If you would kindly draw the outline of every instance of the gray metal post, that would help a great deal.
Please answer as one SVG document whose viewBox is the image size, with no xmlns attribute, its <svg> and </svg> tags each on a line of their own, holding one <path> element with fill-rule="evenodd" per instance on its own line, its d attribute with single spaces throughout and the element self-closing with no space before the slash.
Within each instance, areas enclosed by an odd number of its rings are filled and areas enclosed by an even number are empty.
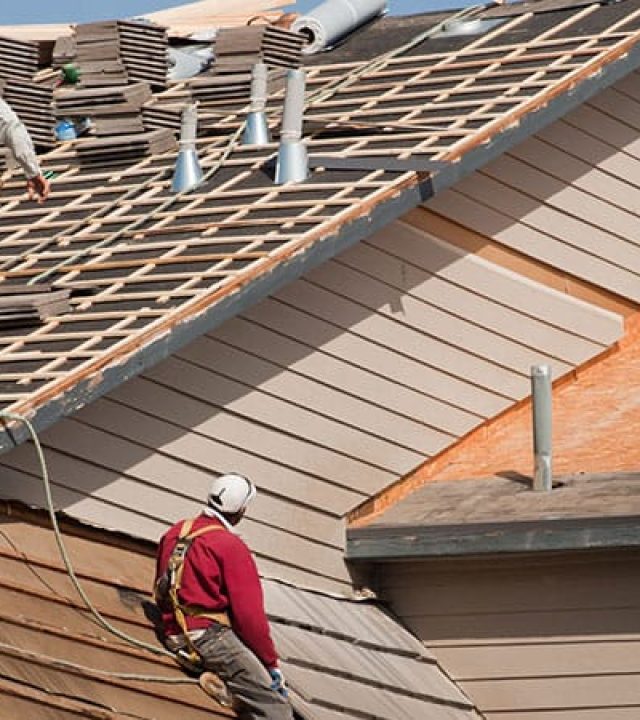
<svg viewBox="0 0 640 720">
<path fill-rule="evenodd" d="M 533 489 L 537 491 L 550 491 L 552 487 L 552 403 L 551 368 L 547 365 L 531 366 L 532 401 L 533 429 L 533 446 L 535 459 Z"/>
<path fill-rule="evenodd" d="M 251 102 L 242 142 L 246 145 L 257 145 L 262 146 L 270 143 L 270 134 L 266 119 L 265 110 L 267 100 L 268 84 L 268 69 L 266 63 L 256 63 L 252 70 L 251 95 Z"/>
<path fill-rule="evenodd" d="M 303 114 L 304 108 L 306 76 L 305 71 L 301 69 L 288 69 L 287 80 L 279 147 L 277 160 L 275 180 L 278 185 L 288 182 L 299 182 L 305 180 L 309 173 L 306 147 L 302 141 Z"/>
<path fill-rule="evenodd" d="M 199 184 L 203 176 L 196 149 L 197 125 L 197 104 L 193 103 L 183 108 L 181 119 L 181 133 L 179 143 L 179 150 L 174 171 L 171 188 L 173 193 L 178 193 L 188 191 Z"/>
</svg>

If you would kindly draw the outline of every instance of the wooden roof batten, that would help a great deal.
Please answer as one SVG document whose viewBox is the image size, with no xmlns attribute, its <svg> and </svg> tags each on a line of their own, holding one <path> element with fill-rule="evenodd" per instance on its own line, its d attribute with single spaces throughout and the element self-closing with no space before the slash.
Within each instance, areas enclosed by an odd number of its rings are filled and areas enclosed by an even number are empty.
<svg viewBox="0 0 640 720">
<path fill-rule="evenodd" d="M 401 171 L 392 179 L 382 179 L 382 171 L 371 171 L 359 181 L 370 190 L 362 199 L 353 200 L 332 217 L 316 215 L 330 202 L 310 204 L 284 219 L 294 227 L 296 223 L 312 222 L 312 228 L 288 235 L 282 246 L 266 252 L 253 247 L 254 256 L 231 253 L 227 257 L 253 260 L 246 268 L 222 273 L 217 284 L 204 290 L 186 286 L 174 294 L 187 300 L 167 313 L 160 308 L 127 311 L 126 320 L 131 322 L 145 313 L 152 323 L 130 335 L 123 334 L 121 341 L 30 393 L 20 393 L 7 409 L 30 417 L 38 428 L 45 427 L 160 360 L 204 332 L 210 330 L 298 276 L 355 243 L 484 164 L 607 85 L 640 66 L 639 31 L 620 31 L 623 26 L 640 15 L 637 9 L 596 36 L 581 36 L 582 46 L 558 55 L 557 63 L 584 54 L 591 59 L 525 99 L 502 95 L 478 107 L 476 115 L 482 116 L 498 102 L 509 101 L 511 109 L 496 116 L 473 133 L 467 133 L 448 146 L 428 156 L 428 162 L 444 163 L 431 172 Z M 97 248 L 90 248 L 92 259 L 87 263 L 70 263 L 64 272 L 72 275 L 64 284 L 90 286 L 92 273 L 126 268 L 127 261 L 112 261 Z M 180 232 L 194 225 L 172 225 L 171 213 L 148 228 L 119 229 L 104 238 L 143 238 L 164 232 Z M 0 437 L 0 450 L 6 450 L 25 439 L 25 429 L 16 426 Z M 437 134 L 436 130 L 421 142 L 399 152 L 395 158 L 415 158 L 416 150 L 428 152 Z M 336 156 L 357 159 L 358 154 L 367 152 L 369 137 L 365 135 Z M 171 254 L 146 263 L 135 261 L 127 266 L 134 272 L 146 273 L 148 268 L 171 264 Z M 22 270 L 17 267 L 27 259 L 28 251 L 11 264 L 6 277 L 16 277 L 21 271 L 31 278 L 37 271 L 38 256 L 34 256 L 35 268 Z M 59 235 L 69 242 L 75 235 L 93 231 L 86 221 L 78 220 Z M 512 47 L 503 59 L 511 61 L 553 32 L 548 31 L 522 47 Z M 447 56 L 450 63 L 479 48 L 482 38 Z M 596 12 L 597 5 L 591 5 L 565 20 L 563 26 Z M 118 298 L 116 277 L 97 298 Z M 390 58 L 382 68 L 400 68 L 409 62 L 403 58 Z M 614 38 L 610 47 L 596 48 L 598 41 L 607 34 Z M 194 206 L 216 196 L 219 189 L 194 199 Z M 154 291 L 159 301 L 173 297 L 170 291 Z M 528 15 L 522 15 L 506 24 L 511 28 L 525 21 Z M 244 206 L 244 215 L 263 206 L 258 202 Z M 34 252 L 46 251 L 52 241 L 47 237 Z M 502 67 L 500 58 L 489 64 L 487 73 Z M 422 79 L 434 73 L 434 66 L 417 72 Z M 151 174 L 163 183 L 166 178 L 166 169 Z M 252 166 L 260 167 L 271 153 L 264 153 Z M 240 213 L 239 226 L 249 227 L 251 221 Z M 103 208 L 99 228 L 112 212 Z M 203 253 L 208 263 L 225 259 Z M 129 199 L 135 207 L 137 193 L 132 186 Z M 504 25 L 491 30 L 491 38 L 498 37 Z M 394 96 L 406 90 L 407 83 L 400 83 Z M 211 149 L 213 156 L 221 152 L 214 140 Z M 469 75 L 462 83 L 463 87 L 478 76 Z M 152 189 L 145 182 L 141 191 L 145 194 Z M 299 189 L 313 187 L 313 178 Z M 29 376 L 24 376 L 24 390 L 28 389 Z M 87 281 L 76 276 L 89 271 Z M 84 301 L 87 309 L 95 299 Z M 515 84 L 513 96 L 522 86 Z M 219 239 L 233 243 L 233 237 Z M 340 190 L 332 196 L 339 200 Z M 55 331 L 55 322 L 47 330 Z"/>
</svg>

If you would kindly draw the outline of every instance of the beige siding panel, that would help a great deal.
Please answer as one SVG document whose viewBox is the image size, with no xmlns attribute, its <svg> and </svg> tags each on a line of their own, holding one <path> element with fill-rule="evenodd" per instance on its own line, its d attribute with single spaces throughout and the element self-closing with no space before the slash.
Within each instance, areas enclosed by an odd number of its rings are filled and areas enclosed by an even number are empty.
<svg viewBox="0 0 640 720">
<path fill-rule="evenodd" d="M 137 537 L 155 541 L 160 537 L 167 527 L 166 523 L 142 514 L 123 506 L 106 503 L 99 497 L 76 491 L 67 487 L 67 474 L 60 476 L 54 468 L 51 482 L 54 507 L 65 512 L 69 516 L 98 527 L 125 532 Z M 28 505 L 35 507 L 44 507 L 46 503 L 42 479 L 38 468 L 32 467 L 25 471 L 22 466 L 29 464 L 20 458 L 14 458 L 14 452 L 4 455 L 0 464 L 2 479 L 0 486 L 0 496 L 9 500 L 17 498 Z M 107 479 L 108 473 L 101 474 L 93 468 L 88 468 L 91 476 Z M 56 465 L 54 453 L 50 453 L 45 449 L 47 463 Z M 115 474 L 110 478 L 116 480 Z"/>
<path fill-rule="evenodd" d="M 626 157 L 623 179 L 618 179 L 601 167 L 594 167 L 584 160 L 585 154 L 589 154 L 584 134 L 565 124 L 557 123 L 549 127 L 556 129 L 543 132 L 518 146 L 512 153 L 517 160 L 526 163 L 587 194 L 590 216 L 594 215 L 593 211 L 597 209 L 594 223 L 606 227 L 610 227 L 606 222 L 607 214 L 611 215 L 612 223 L 621 222 L 621 235 L 632 241 L 637 241 L 637 234 L 628 236 L 627 227 L 638 222 L 638 218 L 632 213 L 640 213 L 640 189 L 634 179 L 640 180 L 640 161 Z M 602 148 L 597 148 L 591 152 L 595 157 L 593 162 L 598 163 L 598 152 L 602 153 Z M 617 217 L 614 213 L 614 208 L 622 208 L 628 212 L 621 212 Z M 561 194 L 552 199 L 554 203 L 562 199 Z M 588 142 L 589 146 L 594 139 L 589 138 Z M 569 154 L 572 148 L 575 155 Z M 574 191 L 576 199 L 579 194 Z"/>
<path fill-rule="evenodd" d="M 480 417 L 485 417 L 497 411 L 504 404 L 487 391 L 446 374 L 421 361 L 409 358 L 397 349 L 388 348 L 339 328 L 334 324 L 274 299 L 269 299 L 245 313 L 244 317 L 235 321 L 231 330 L 227 331 L 225 326 L 215 335 L 225 342 L 253 353 L 260 355 L 262 333 L 266 332 L 277 341 L 276 347 L 284 352 L 291 347 L 317 348 L 317 352 L 309 358 L 310 372 L 316 371 L 316 366 L 323 366 L 325 357 L 338 362 L 341 371 L 346 363 L 367 374 L 372 384 L 382 379 L 382 389 L 397 391 L 396 398 L 408 397 L 412 399 L 423 397 L 426 407 L 439 396 L 437 409 L 443 415 L 442 428 L 453 433 L 459 425 L 466 428 Z M 289 358 L 290 366 L 297 371 L 301 362 L 306 373 L 307 363 Z M 286 356 L 275 354 L 276 361 L 287 361 Z M 339 383 L 338 378 L 333 378 L 333 384 Z M 383 394 L 378 400 L 387 400 Z M 412 407 L 407 399 L 407 407 Z"/>
<path fill-rule="evenodd" d="M 545 720 L 556 717 L 583 718 L 581 712 L 599 708 L 603 717 L 624 717 L 624 708 L 640 708 L 640 553 L 629 551 L 550 556 L 534 558 L 494 558 L 381 565 L 374 588 L 417 636 L 430 647 L 445 670 L 464 688 L 490 720 L 501 718 L 539 717 Z"/>
<path fill-rule="evenodd" d="M 437 295 L 447 295 L 447 306 L 475 315 L 480 310 L 478 317 L 487 318 L 490 322 L 495 314 L 505 313 L 508 320 L 514 312 L 527 325 L 526 337 L 544 335 L 546 343 L 547 332 L 553 337 L 553 331 L 568 332 L 597 344 L 608 345 L 619 339 L 623 330 L 621 316 L 567 296 L 565 293 L 554 290 L 451 245 L 445 241 L 404 222 L 393 223 L 390 233 L 384 230 L 368 238 L 366 243 L 388 252 L 431 273 L 436 284 Z M 393 246 L 388 241 L 389 233 L 393 238 Z"/>
<path fill-rule="evenodd" d="M 125 532 L 133 536 L 156 542 L 172 522 L 197 515 L 203 506 L 200 500 L 189 499 L 135 482 L 114 473 L 107 473 L 96 466 L 76 458 L 70 458 L 44 445 L 51 477 L 60 479 L 53 483 L 54 504 L 72 516 L 91 524 Z M 276 576 L 283 579 L 299 579 L 299 569 L 306 576 L 318 576 L 314 587 L 339 588 L 346 589 L 348 578 L 343 559 L 343 548 L 333 548 L 256 521 L 248 514 L 240 529 L 240 533 L 257 555 L 259 568 L 262 557 L 270 560 L 269 568 L 283 567 Z M 43 506 L 42 481 L 38 475 L 39 469 L 31 447 L 22 446 L 14 452 L 3 457 L 2 472 L 3 481 L 0 493 L 3 497 L 16 497 L 18 492 L 23 501 Z M 87 488 L 89 478 L 106 484 Z M 32 451 L 30 456 L 20 456 L 21 447 Z M 163 517 L 149 517 L 159 509 L 164 510 Z M 112 480 L 110 484 L 104 483 L 109 476 Z"/>
<path fill-rule="evenodd" d="M 515 712 L 503 711 L 486 715 L 486 720 L 604 720 L 637 720 L 640 712 L 640 708 L 636 706 L 627 708 L 611 707 L 583 708 L 576 710 L 556 710 L 525 712 L 519 710 Z"/>
<path fill-rule="evenodd" d="M 395 381 L 432 397 L 440 396 L 444 402 L 482 417 L 492 416 L 505 407 L 507 400 L 464 379 L 458 378 L 435 366 L 431 357 L 415 358 L 407 356 L 407 349 L 388 347 L 377 341 L 352 333 L 348 328 L 342 329 L 334 323 L 272 298 L 244 313 L 246 318 L 260 325 L 268 327 L 286 335 L 294 334 L 310 343 L 316 342 L 325 353 L 343 358 L 353 356 L 362 367 L 385 376 L 392 377 Z"/>
<path fill-rule="evenodd" d="M 569 364 L 577 364 L 603 349 L 604 345 L 584 339 L 562 329 L 541 322 L 525 313 L 502 306 L 475 293 L 401 261 L 394 262 L 387 254 L 362 243 L 357 252 L 348 253 L 349 257 L 341 256 L 340 261 L 365 270 L 377 271 L 378 277 L 387 277 L 387 282 L 407 291 L 433 306 L 437 306 L 454 320 L 461 317 L 494 333 L 493 338 L 507 337 L 518 346 L 513 359 L 516 367 L 521 367 L 524 357 L 530 365 L 534 357 L 547 358 L 551 363 L 555 357 L 565 361 L 555 366 L 560 373 Z M 401 223 L 397 223 L 389 230 L 398 244 L 402 235 L 422 236 L 422 243 L 430 249 L 440 247 L 446 252 L 447 245 Z M 474 261 L 474 275 L 487 274 L 489 283 L 496 284 L 501 281 L 501 273 L 487 262 L 484 267 Z M 451 251 L 451 263 L 462 258 L 462 252 L 448 246 Z M 548 294 L 540 285 L 538 289 L 538 302 L 543 305 Z M 532 305 L 528 312 L 534 312 L 537 305 Z"/>
<path fill-rule="evenodd" d="M 207 473 L 223 473 L 235 468 L 250 477 L 255 478 L 260 487 L 268 492 L 300 502 L 334 516 L 339 517 L 366 498 L 366 494 L 335 485 L 328 486 L 323 480 L 272 462 L 268 459 L 255 456 L 243 449 L 238 449 L 199 435 L 192 435 L 166 421 L 137 411 L 107 398 L 103 398 L 81 410 L 75 417 L 79 421 L 121 437 L 128 438 L 146 449 L 180 462 L 180 478 L 185 469 L 190 474 L 194 468 L 201 468 Z M 268 478 L 268 486 L 263 488 L 264 478 Z M 292 487 L 297 494 L 291 498 Z"/>
<path fill-rule="evenodd" d="M 640 130 L 640 102 L 632 98 L 628 93 L 619 92 L 614 85 L 606 91 L 601 93 L 590 99 L 589 104 L 601 111 L 619 120 L 637 131 Z M 631 83 L 631 77 L 628 82 Z"/>
<path fill-rule="evenodd" d="M 622 79 L 617 82 L 613 87 L 614 90 L 628 95 L 637 102 L 640 102 L 640 73 L 636 71 L 630 73 Z"/>
<path fill-rule="evenodd" d="M 321 411 L 345 418 L 342 403 L 346 396 L 353 396 L 376 409 L 383 408 L 387 410 L 385 431 L 389 438 L 394 437 L 389 431 L 396 432 L 389 425 L 407 418 L 413 418 L 412 431 L 418 423 L 423 445 L 430 429 L 438 443 L 442 441 L 443 431 L 450 435 L 463 433 L 475 424 L 478 418 L 394 382 L 393 378 L 381 377 L 351 363 L 318 350 L 312 351 L 307 345 L 238 317 L 227 331 L 223 329 L 210 339 L 210 347 L 201 342 L 192 346 L 200 355 L 205 347 L 215 352 L 216 366 L 221 372 L 267 392 Z M 328 395 L 326 405 L 321 404 L 316 393 L 318 382 L 337 392 L 340 402 L 336 408 L 334 394 Z M 368 418 L 356 415 L 353 420 L 365 428 Z M 439 432 L 429 427 L 433 422 L 434 416 L 438 417 Z M 317 383 L 300 382 L 300 377 L 303 381 L 316 379 Z M 188 357 L 198 363 L 194 353 Z M 362 407 L 357 404 L 356 409 L 362 412 Z"/>
<path fill-rule="evenodd" d="M 637 267 L 639 263 L 640 249 L 637 244 L 640 233 L 640 219 L 636 215 L 571 185 L 516 158 L 505 155 L 484 168 L 481 174 L 512 187 L 543 203 L 549 208 L 570 216 L 556 230 L 566 230 L 562 238 L 568 240 L 577 239 L 580 245 L 615 263 L 625 266 Z M 602 230 L 613 235 L 604 247 L 599 247 L 598 240 L 603 239 Z M 584 238 L 576 234 L 582 230 L 588 231 L 592 241 L 587 244 Z M 530 213 L 522 218 L 536 226 L 535 214 Z M 548 230 L 547 226 L 540 224 L 542 230 Z M 553 154 L 541 151 L 542 156 Z M 547 210 L 544 215 L 554 216 Z M 623 198 L 618 198 L 618 202 L 624 202 Z"/>
<path fill-rule="evenodd" d="M 322 287 L 348 297 L 372 310 L 376 310 L 398 323 L 414 328 L 420 332 L 446 343 L 457 352 L 465 353 L 474 358 L 483 358 L 494 364 L 493 375 L 510 377 L 509 372 L 527 375 L 532 356 L 517 344 L 453 314 L 442 310 L 417 298 L 412 293 L 404 293 L 377 279 L 364 274 L 370 267 L 359 249 L 356 253 L 364 266 L 362 272 L 341 265 L 339 261 L 330 261 L 308 275 L 308 279 Z M 565 373 L 570 367 L 566 364 L 556 361 L 560 375 Z M 387 262 L 392 266 L 398 263 L 390 257 Z M 378 264 L 377 275 L 385 275 Z"/>
<path fill-rule="evenodd" d="M 591 105 L 585 104 L 563 117 L 563 120 L 573 127 L 577 127 L 589 135 L 607 142 L 612 148 L 617 148 L 623 151 L 625 155 L 635 158 L 640 158 L 640 140 L 638 132 L 624 123 L 619 121 L 613 116 L 600 111 Z"/>
<path fill-rule="evenodd" d="M 640 282 L 637 274 L 622 268 L 614 266 L 602 259 L 563 242 L 557 238 L 533 228 L 455 190 L 448 190 L 426 203 L 426 207 L 439 213 L 524 254 L 561 269 L 596 285 L 621 295 L 629 299 L 640 302 Z"/>
<path fill-rule="evenodd" d="M 322 477 L 338 479 L 345 486 L 372 493 L 395 479 L 393 474 L 370 465 L 365 464 L 257 424 L 245 419 L 220 411 L 216 413 L 210 404 L 140 377 L 135 384 L 130 383 L 113 391 L 110 396 L 126 405 L 139 409 L 159 417 L 170 418 L 185 429 L 235 446 L 275 460 L 303 472 Z"/>
<path fill-rule="evenodd" d="M 229 411 L 247 414 L 271 425 L 277 425 L 290 432 L 312 439 L 324 445 L 382 466 L 393 466 L 393 457 L 402 468 L 408 463 L 417 463 L 428 451 L 428 429 L 411 419 L 393 414 L 384 408 L 352 396 L 347 386 L 342 389 L 334 389 L 310 377 L 291 374 L 288 370 L 265 360 L 238 351 L 212 338 L 202 338 L 180 354 L 180 358 L 201 368 L 211 364 L 211 357 L 215 358 L 215 394 L 217 402 Z M 433 431 L 434 441 L 438 447 L 450 442 L 452 438 Z M 254 395 L 256 408 L 246 401 Z M 263 414 L 271 409 L 273 417 L 264 418 Z M 407 448 L 420 454 L 403 452 Z"/>
<path fill-rule="evenodd" d="M 456 647 L 436 646 L 438 659 L 446 665 L 455 664 L 458 679 L 466 681 L 482 678 L 498 679 L 537 676 L 584 676 L 605 672 L 609 675 L 632 673 L 640 675 L 640 640 L 625 640 L 615 641 L 588 641 L 574 642 L 520 643 L 514 642 L 489 645 L 471 645 Z"/>
<path fill-rule="evenodd" d="M 506 158 L 486 168 L 486 172 L 477 173 L 457 184 L 456 189 L 467 196 L 564 243 L 601 259 L 611 265 L 613 272 L 617 268 L 628 268 L 635 273 L 640 264 L 640 248 L 614 234 L 617 228 L 610 228 L 606 231 L 579 217 L 588 213 L 588 205 L 598 204 L 584 195 L 582 205 L 552 206 L 549 197 L 543 205 L 531 196 L 537 192 L 531 176 L 535 171 L 531 170 L 526 175 L 528 196 L 515 188 L 519 183 L 518 176 L 523 172 L 514 159 L 509 166 L 511 174 L 499 181 L 493 179 L 489 173 L 509 165 Z M 552 179 L 546 176 L 548 184 L 553 184 Z M 536 181 L 543 182 L 538 175 Z"/>
<path fill-rule="evenodd" d="M 162 519 L 174 520 L 184 516 L 167 501 L 171 497 L 176 496 L 176 503 L 180 504 L 180 498 L 196 503 L 198 511 L 205 496 L 211 477 L 206 468 L 191 467 L 167 457 L 145 451 L 139 445 L 72 420 L 69 429 L 56 425 L 43 434 L 42 440 L 48 447 L 91 466 L 96 465 L 118 473 L 118 480 L 108 486 L 111 491 L 118 484 L 119 501 L 147 513 L 154 513 L 153 497 L 158 490 L 159 507 L 169 511 Z M 296 533 L 305 535 L 324 544 L 341 548 L 343 543 L 342 528 L 335 518 L 303 506 L 295 506 L 287 499 L 272 495 L 268 491 L 260 493 L 252 508 L 251 517 L 255 520 Z M 182 513 L 191 511 L 186 502 Z"/>
<path fill-rule="evenodd" d="M 276 298 L 309 312 L 316 311 L 324 319 L 338 323 L 349 330 L 390 348 L 402 348 L 404 353 L 415 359 L 425 361 L 459 378 L 463 378 L 512 400 L 521 397 L 528 391 L 528 382 L 525 376 L 499 367 L 483 358 L 473 356 L 436 338 L 393 318 L 372 314 L 368 309 L 357 303 L 304 280 L 280 290 Z"/>
<path fill-rule="evenodd" d="M 576 678 L 555 678 L 551 683 L 548 678 L 520 680 L 522 679 L 488 682 L 466 682 L 461 684 L 463 688 L 485 712 L 490 713 L 513 709 L 514 704 L 522 705 L 528 710 L 556 709 L 569 704 L 575 709 L 582 708 L 625 706 L 640 708 L 640 676 L 624 675 Z"/>
<path fill-rule="evenodd" d="M 562 178 L 565 171 L 563 167 L 569 156 L 573 157 L 568 167 L 576 185 L 582 187 L 588 185 L 592 187 L 591 182 L 600 181 L 599 188 L 601 197 L 605 197 L 615 204 L 621 204 L 633 211 L 639 210 L 637 188 L 640 175 L 640 158 L 621 151 L 607 142 L 607 137 L 604 133 L 596 137 L 565 121 L 559 121 L 538 132 L 537 137 L 553 148 L 544 159 L 545 166 Z M 529 161 L 530 142 L 536 142 L 536 137 L 517 147 L 513 153 Z M 577 174 L 582 160 L 588 167 L 586 173 Z M 536 163 L 541 164 L 541 158 Z M 564 152 L 558 153 L 558 149 Z"/>
</svg>

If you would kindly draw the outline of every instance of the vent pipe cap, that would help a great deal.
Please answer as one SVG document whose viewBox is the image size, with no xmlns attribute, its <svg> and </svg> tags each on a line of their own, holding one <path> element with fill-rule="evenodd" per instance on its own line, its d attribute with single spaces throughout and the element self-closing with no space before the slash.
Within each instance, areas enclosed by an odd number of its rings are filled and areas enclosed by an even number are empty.
<svg viewBox="0 0 640 720">
<path fill-rule="evenodd" d="M 200 183 L 203 175 L 195 144 L 197 132 L 197 104 L 190 104 L 183 109 L 181 123 L 180 147 L 177 158 L 171 188 L 174 193 L 185 192 L 194 188 Z"/>
</svg>

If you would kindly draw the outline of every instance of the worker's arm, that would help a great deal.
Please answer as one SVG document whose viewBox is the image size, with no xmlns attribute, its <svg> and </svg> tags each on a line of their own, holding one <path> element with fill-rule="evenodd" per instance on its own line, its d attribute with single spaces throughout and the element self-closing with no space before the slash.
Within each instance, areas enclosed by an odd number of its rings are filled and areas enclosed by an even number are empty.
<svg viewBox="0 0 640 720">
<path fill-rule="evenodd" d="M 235 536 L 231 536 L 230 541 L 232 545 L 231 552 L 225 552 L 223 572 L 230 608 L 229 606 L 233 629 L 240 638 L 254 653 L 268 670 L 278 666 L 278 657 L 271 637 L 269 623 L 265 613 L 262 588 L 256 565 L 250 552 L 244 542 Z"/>
<path fill-rule="evenodd" d="M 6 102 L 0 98 L 0 142 L 8 147 L 21 167 L 27 179 L 27 188 L 30 199 L 37 198 L 41 203 L 47 198 L 50 189 L 49 182 L 42 174 L 31 138 L 24 125 Z"/>
</svg>

